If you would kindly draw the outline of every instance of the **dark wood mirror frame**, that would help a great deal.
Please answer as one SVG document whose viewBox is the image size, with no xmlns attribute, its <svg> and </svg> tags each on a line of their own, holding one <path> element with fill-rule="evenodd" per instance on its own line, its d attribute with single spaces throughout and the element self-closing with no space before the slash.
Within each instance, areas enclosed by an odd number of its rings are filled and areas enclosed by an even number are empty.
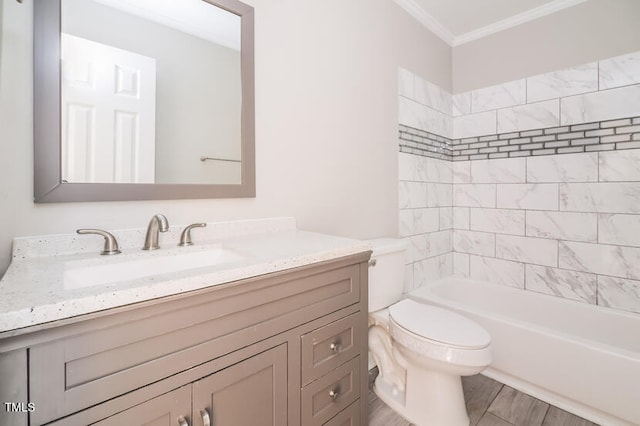
<svg viewBox="0 0 640 426">
<path fill-rule="evenodd" d="M 242 97 L 241 126 L 241 184 L 133 184 L 121 183 L 66 183 L 61 180 L 61 77 L 60 60 L 61 0 L 39 0 L 34 3 L 34 199 L 35 203 L 63 202 L 118 201 L 180 199 L 223 198 L 255 197 L 255 186 L 254 47 L 254 9 L 237 0 L 203 0 L 241 17 L 241 65 Z"/>
</svg>

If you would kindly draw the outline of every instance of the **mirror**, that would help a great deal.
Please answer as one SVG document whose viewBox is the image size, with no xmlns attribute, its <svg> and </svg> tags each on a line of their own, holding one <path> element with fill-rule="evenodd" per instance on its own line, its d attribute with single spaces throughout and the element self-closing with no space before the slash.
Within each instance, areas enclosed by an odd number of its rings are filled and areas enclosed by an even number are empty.
<svg viewBox="0 0 640 426">
<path fill-rule="evenodd" d="M 141 200 L 160 199 L 250 197 L 255 195 L 253 8 L 235 0 L 40 0 L 34 4 L 34 62 L 35 120 L 34 185 L 36 202 Z"/>
</svg>

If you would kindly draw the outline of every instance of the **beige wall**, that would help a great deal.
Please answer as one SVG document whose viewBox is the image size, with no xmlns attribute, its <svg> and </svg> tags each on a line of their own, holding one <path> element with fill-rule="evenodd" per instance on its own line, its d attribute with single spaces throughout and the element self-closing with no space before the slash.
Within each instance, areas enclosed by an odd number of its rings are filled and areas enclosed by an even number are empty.
<svg viewBox="0 0 640 426">
<path fill-rule="evenodd" d="M 19 3 L 14 0 L 4 0 L 0 80 L 0 274 L 9 263 L 11 239 L 17 236 L 72 232 L 79 227 L 114 229 L 144 227 L 153 213 L 164 212 L 172 224 L 278 216 L 295 216 L 300 228 L 352 237 L 394 236 L 398 233 L 397 156 L 397 67 L 402 66 L 447 89 L 451 89 L 451 49 L 422 27 L 393 2 L 386 0 L 335 0 L 313 1 L 285 0 L 246 0 L 256 8 L 256 115 L 257 197 L 253 199 L 87 203 L 66 203 L 39 205 L 33 203 L 32 2 Z"/>
<path fill-rule="evenodd" d="M 591 0 L 584 3 L 490 36 L 453 48 L 453 93 L 458 93 L 556 70 L 636 51 L 640 48 L 640 0 Z"/>
</svg>

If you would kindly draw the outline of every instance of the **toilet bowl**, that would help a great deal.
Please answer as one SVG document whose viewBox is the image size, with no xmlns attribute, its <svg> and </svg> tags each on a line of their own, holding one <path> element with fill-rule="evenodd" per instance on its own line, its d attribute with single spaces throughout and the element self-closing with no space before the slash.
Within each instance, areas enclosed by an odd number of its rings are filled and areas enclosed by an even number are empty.
<svg viewBox="0 0 640 426">
<path fill-rule="evenodd" d="M 379 369 L 379 374 L 374 384 L 374 390 L 380 399 L 405 418 L 418 426 L 460 426 L 469 424 L 460 376 L 478 374 L 491 363 L 490 336 L 480 325 L 457 313 L 408 299 L 402 300 L 405 245 L 401 240 L 382 239 L 370 241 L 373 251 L 369 272 L 369 350 Z"/>
</svg>

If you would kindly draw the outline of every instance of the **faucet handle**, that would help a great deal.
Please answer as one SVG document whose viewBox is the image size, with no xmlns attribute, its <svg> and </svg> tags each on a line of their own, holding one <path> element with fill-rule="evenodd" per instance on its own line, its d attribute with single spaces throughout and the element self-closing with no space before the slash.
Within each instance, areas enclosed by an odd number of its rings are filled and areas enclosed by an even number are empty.
<svg viewBox="0 0 640 426">
<path fill-rule="evenodd" d="M 191 229 L 198 227 L 205 227 L 208 225 L 205 223 L 196 223 L 189 225 L 185 228 L 181 234 L 180 241 L 178 245 L 179 246 L 188 246 L 193 245 L 193 243 L 191 239 Z"/>
<path fill-rule="evenodd" d="M 100 235 L 104 237 L 104 244 L 103 251 L 99 254 L 104 255 L 112 255 L 122 253 L 119 249 L 117 241 L 115 237 L 109 232 L 97 229 L 78 229 L 76 234 L 93 234 Z"/>
</svg>

